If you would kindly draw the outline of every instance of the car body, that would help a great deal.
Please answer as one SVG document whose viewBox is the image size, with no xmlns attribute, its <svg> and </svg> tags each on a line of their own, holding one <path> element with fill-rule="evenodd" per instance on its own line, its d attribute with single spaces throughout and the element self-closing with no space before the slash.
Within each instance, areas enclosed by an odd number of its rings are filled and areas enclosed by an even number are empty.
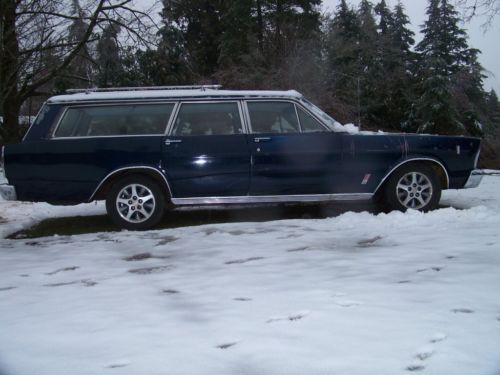
<svg viewBox="0 0 500 375">
<path fill-rule="evenodd" d="M 442 189 L 458 189 L 477 186 L 482 178 L 475 171 L 479 155 L 480 140 L 476 138 L 414 134 L 397 134 L 361 132 L 351 133 L 295 91 L 232 91 L 203 87 L 183 88 L 172 89 L 84 92 L 52 97 L 45 104 L 21 143 L 7 146 L 1 152 L 8 184 L 1 185 L 0 190 L 5 199 L 49 202 L 53 204 L 74 204 L 106 199 L 108 212 L 120 226 L 131 229 L 144 229 L 156 224 L 169 204 L 176 206 L 193 205 L 331 201 L 338 200 L 359 200 L 380 197 L 395 209 L 416 208 L 424 211 L 437 207 Z"/>
</svg>

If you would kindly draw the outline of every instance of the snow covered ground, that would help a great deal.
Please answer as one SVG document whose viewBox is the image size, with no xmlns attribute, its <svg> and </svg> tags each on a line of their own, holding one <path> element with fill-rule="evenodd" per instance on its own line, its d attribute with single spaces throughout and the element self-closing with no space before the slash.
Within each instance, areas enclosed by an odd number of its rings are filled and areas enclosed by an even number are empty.
<svg viewBox="0 0 500 375">
<path fill-rule="evenodd" d="M 0 374 L 250 374 L 288 375 L 319 374 L 500 374 L 500 176 L 487 176 L 478 189 L 445 192 L 441 204 L 451 207 L 424 214 L 417 212 L 378 214 L 348 212 L 328 219 L 287 220 L 258 223 L 215 224 L 138 233 L 124 232 L 12 240 L 3 239 L 7 234 L 48 217 L 103 213 L 102 204 L 60 208 L 42 204 L 0 202 Z"/>
</svg>

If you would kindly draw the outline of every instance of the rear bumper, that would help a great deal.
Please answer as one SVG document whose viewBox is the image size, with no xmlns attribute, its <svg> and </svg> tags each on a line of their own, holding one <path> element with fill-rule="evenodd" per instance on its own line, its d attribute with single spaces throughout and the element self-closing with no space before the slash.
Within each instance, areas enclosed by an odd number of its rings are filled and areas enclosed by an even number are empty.
<svg viewBox="0 0 500 375">
<path fill-rule="evenodd" d="M 11 185 L 4 184 L 0 184 L 0 194 L 3 199 L 6 200 L 12 201 L 17 200 L 17 196 L 15 187 Z"/>
<path fill-rule="evenodd" d="M 483 171 L 477 169 L 472 171 L 469 177 L 464 186 L 465 189 L 478 187 L 483 177 Z"/>
</svg>

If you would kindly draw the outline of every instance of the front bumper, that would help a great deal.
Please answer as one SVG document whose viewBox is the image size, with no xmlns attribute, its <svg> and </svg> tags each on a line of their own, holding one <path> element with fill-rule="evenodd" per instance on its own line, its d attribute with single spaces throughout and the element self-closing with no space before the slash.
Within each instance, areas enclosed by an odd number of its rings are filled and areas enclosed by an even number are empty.
<svg viewBox="0 0 500 375">
<path fill-rule="evenodd" d="M 17 200 L 17 196 L 16 191 L 14 186 L 5 184 L 0 184 L 0 194 L 3 199 L 6 200 L 12 201 Z"/>
<path fill-rule="evenodd" d="M 467 181 L 464 186 L 465 189 L 478 187 L 484 175 L 482 170 L 477 169 L 472 171 Z"/>
</svg>

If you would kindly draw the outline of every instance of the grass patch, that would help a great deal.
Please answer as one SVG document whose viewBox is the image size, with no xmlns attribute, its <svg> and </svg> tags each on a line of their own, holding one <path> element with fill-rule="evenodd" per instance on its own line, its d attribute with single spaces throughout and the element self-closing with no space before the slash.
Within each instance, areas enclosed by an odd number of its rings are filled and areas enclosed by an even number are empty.
<svg viewBox="0 0 500 375">
<path fill-rule="evenodd" d="M 261 222 L 275 220 L 302 219 L 318 219 L 335 216 L 348 211 L 374 211 L 373 205 L 366 203 L 364 204 L 347 204 L 325 205 L 311 204 L 278 206 L 244 207 L 227 209 L 200 209 L 176 210 L 167 212 L 163 220 L 155 229 L 164 229 L 211 224 L 246 222 Z M 13 233 L 6 238 L 10 239 L 29 239 L 59 235 L 63 236 L 87 234 L 92 233 L 121 231 L 106 214 L 97 216 L 84 216 L 53 218 L 44 220 L 29 228 Z"/>
</svg>

